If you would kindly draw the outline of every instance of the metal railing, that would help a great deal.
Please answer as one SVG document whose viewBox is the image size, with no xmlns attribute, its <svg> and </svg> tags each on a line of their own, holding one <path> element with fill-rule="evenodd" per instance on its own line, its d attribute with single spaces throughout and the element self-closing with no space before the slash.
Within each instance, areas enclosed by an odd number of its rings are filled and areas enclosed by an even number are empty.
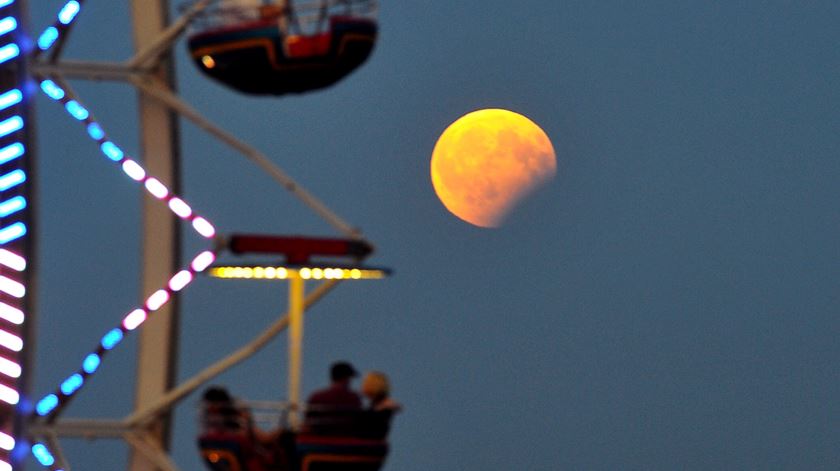
<svg viewBox="0 0 840 471">
<path fill-rule="evenodd" d="M 211 31 L 248 23 L 276 21 L 279 25 L 287 25 L 289 31 L 294 34 L 314 34 L 324 30 L 330 17 L 345 16 L 375 21 L 378 15 L 378 0 L 306 0 L 294 2 L 272 2 L 261 4 L 246 1 L 214 0 L 203 12 L 195 17 L 190 26 L 190 32 L 195 33 Z M 194 2 L 180 6 L 183 11 L 190 8 Z"/>
</svg>

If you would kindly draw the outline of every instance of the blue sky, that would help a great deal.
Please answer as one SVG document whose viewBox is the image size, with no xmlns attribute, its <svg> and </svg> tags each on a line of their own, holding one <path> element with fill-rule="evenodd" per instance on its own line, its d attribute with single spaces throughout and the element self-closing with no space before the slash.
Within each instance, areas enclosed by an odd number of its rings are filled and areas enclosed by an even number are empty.
<svg viewBox="0 0 840 471">
<path fill-rule="evenodd" d="M 396 269 L 387 281 L 347 283 L 314 308 L 307 317 L 304 385 L 307 392 L 325 383 L 328 364 L 336 358 L 388 372 L 405 411 L 395 424 L 387 470 L 409 471 L 436 469 L 830 469 L 840 462 L 837 299 L 839 272 L 840 78 L 840 5 L 835 2 L 582 2 L 470 0 L 458 2 L 383 2 L 379 45 L 367 65 L 336 86 L 322 92 L 283 98 L 249 98 L 207 81 L 189 64 L 183 40 L 176 45 L 178 87 L 184 98 L 216 122 L 253 144 L 365 233 L 378 247 L 372 262 Z M 39 318 L 35 392 L 46 393 L 76 367 L 98 338 L 138 302 L 140 191 L 103 159 L 78 125 L 65 117 L 56 104 L 38 100 L 40 216 Z M 428 175 L 432 147 L 445 127 L 466 112 L 489 107 L 508 108 L 530 117 L 550 135 L 558 155 L 558 176 L 494 231 L 472 227 L 450 215 L 436 199 Z M 223 231 L 334 235 L 328 228 L 254 167 L 189 124 L 182 125 L 184 196 Z M 185 378 L 252 337 L 285 309 L 285 285 L 201 280 L 183 294 L 180 378 Z M 132 52 L 127 2 L 89 0 L 65 54 L 72 59 L 123 60 Z M 133 339 L 111 355 L 96 378 L 68 410 L 67 417 L 122 417 L 132 408 Z M 134 91 L 125 85 L 73 83 L 82 98 L 129 154 L 139 155 Z M 285 388 L 285 342 L 280 340 L 246 364 L 217 379 L 242 398 L 281 399 Z M 75 469 L 121 469 L 126 448 L 116 442 L 66 444 Z M 196 395 L 176 411 L 174 457 L 183 470 L 200 469 L 194 444 Z M 62 1 L 40 0 L 29 6 L 35 27 L 48 25 Z M 187 234 L 184 257 L 204 246 Z"/>
</svg>

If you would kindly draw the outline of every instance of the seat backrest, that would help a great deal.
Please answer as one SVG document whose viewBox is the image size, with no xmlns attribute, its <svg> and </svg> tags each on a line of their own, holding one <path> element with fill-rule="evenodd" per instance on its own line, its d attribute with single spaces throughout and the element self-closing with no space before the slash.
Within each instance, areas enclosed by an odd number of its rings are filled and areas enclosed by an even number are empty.
<svg viewBox="0 0 840 471">
<path fill-rule="evenodd" d="M 388 444 L 383 440 L 373 440 L 354 437 L 332 437 L 302 434 L 296 438 L 296 448 L 301 471 L 379 471 L 388 453 Z"/>
</svg>

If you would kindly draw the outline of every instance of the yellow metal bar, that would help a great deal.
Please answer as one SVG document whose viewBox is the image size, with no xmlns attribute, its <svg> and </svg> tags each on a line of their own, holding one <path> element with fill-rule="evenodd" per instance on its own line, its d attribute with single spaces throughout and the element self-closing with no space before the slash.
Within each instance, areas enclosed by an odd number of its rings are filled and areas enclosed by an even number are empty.
<svg viewBox="0 0 840 471">
<path fill-rule="evenodd" d="M 302 368 L 303 314 L 304 315 L 305 282 L 303 278 L 294 277 L 289 279 L 290 284 L 289 293 L 289 322 L 288 335 L 289 345 L 288 360 L 289 364 L 288 383 L 288 400 L 290 404 L 289 425 L 295 431 L 300 424 L 300 415 L 301 405 L 300 400 Z"/>
</svg>

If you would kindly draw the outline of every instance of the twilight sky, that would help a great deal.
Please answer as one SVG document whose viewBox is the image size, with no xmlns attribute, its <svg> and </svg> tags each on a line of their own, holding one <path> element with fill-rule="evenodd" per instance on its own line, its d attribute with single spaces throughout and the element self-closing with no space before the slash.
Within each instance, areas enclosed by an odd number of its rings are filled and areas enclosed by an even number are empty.
<svg viewBox="0 0 840 471">
<path fill-rule="evenodd" d="M 348 358 L 361 369 L 379 369 L 391 374 L 395 397 L 406 405 L 395 425 L 387 470 L 732 469 L 835 469 L 840 461 L 840 323 L 837 312 L 840 272 L 840 28 L 840 3 L 835 1 L 671 2 L 465 0 L 457 2 L 382 2 L 380 41 L 368 65 L 327 91 L 292 97 L 257 98 L 241 95 L 203 79 L 188 61 L 183 39 L 176 46 L 178 85 L 183 97 L 216 122 L 256 146 L 377 244 L 372 263 L 395 268 L 391 280 L 344 284 L 309 312 L 306 325 L 305 390 L 323 385 L 330 361 Z M 40 194 L 39 339 L 34 389 L 39 398 L 75 369 L 97 340 L 143 298 L 138 291 L 140 190 L 103 159 L 81 129 L 54 103 L 38 99 Z M 487 107 L 507 108 L 530 117 L 548 133 L 558 154 L 558 176 L 495 230 L 475 228 L 450 215 L 434 196 L 428 165 L 437 136 L 457 117 Z M 183 126 L 183 195 L 221 231 L 335 235 L 329 228 L 246 161 L 186 122 Z M 285 309 L 287 285 L 202 279 L 183 294 L 179 378 L 186 378 L 248 340 Z M 71 59 L 124 60 L 132 49 L 127 1 L 89 0 L 65 53 Z M 67 417 L 122 417 L 132 409 L 134 336 L 104 362 L 100 372 L 68 410 Z M 138 155 L 135 93 L 125 84 L 73 83 L 82 99 L 129 154 Z M 251 361 L 217 379 L 244 398 L 278 400 L 285 392 L 285 341 L 280 339 Z M 75 470 L 123 469 L 124 444 L 64 442 Z M 182 470 L 201 470 L 194 443 L 197 393 L 176 410 L 174 456 Z M 39 30 L 51 21 L 63 0 L 30 1 L 32 21 Z M 205 247 L 185 231 L 184 258 Z"/>
</svg>

